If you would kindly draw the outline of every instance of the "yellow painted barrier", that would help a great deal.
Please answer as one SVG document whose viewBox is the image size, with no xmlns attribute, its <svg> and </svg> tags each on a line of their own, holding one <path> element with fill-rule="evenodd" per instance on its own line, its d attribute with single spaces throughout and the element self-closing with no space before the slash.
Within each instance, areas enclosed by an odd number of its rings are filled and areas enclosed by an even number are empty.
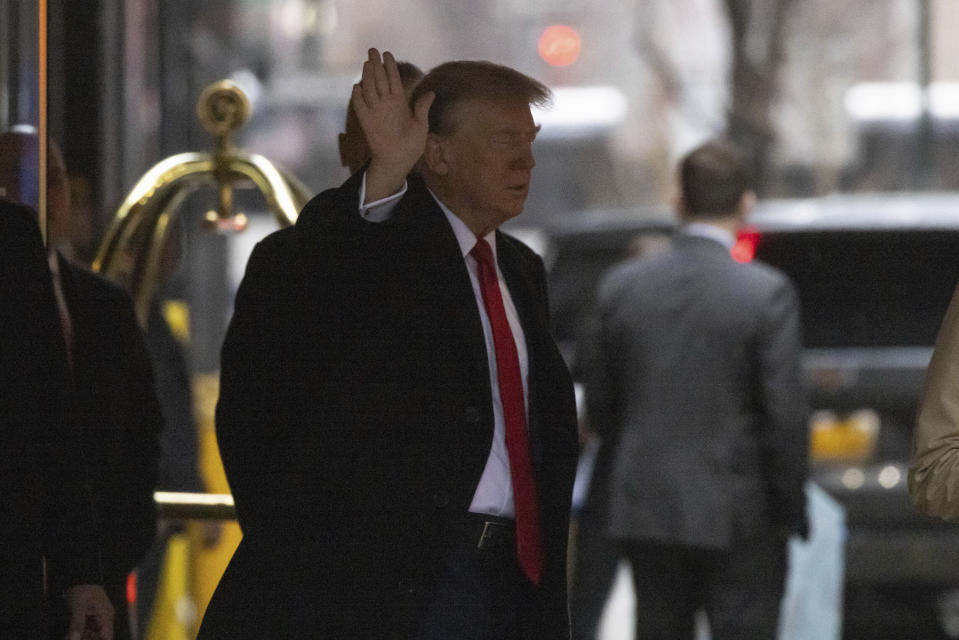
<svg viewBox="0 0 959 640">
<path fill-rule="evenodd" d="M 203 544 L 205 522 L 190 522 L 189 529 L 192 546 L 191 563 L 193 567 L 193 592 L 198 615 L 200 620 L 219 581 L 242 536 L 237 522 L 223 522 L 221 535 L 217 544 L 211 547 Z M 193 387 L 195 415 L 199 433 L 199 461 L 201 476 L 208 491 L 215 493 L 229 493 L 229 488 L 216 443 L 214 424 L 214 412 L 219 389 L 219 374 L 194 375 Z"/>
</svg>

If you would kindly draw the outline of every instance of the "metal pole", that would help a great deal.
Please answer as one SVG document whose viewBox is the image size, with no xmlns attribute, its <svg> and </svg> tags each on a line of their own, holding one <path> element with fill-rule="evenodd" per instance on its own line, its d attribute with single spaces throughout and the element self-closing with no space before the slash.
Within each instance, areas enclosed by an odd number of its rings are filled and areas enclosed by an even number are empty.
<svg viewBox="0 0 959 640">
<path fill-rule="evenodd" d="M 200 519 L 233 520 L 236 516 L 232 494 L 218 494 L 175 492 L 164 492 L 158 491 L 153 494 L 159 517 L 169 519 Z"/>
<path fill-rule="evenodd" d="M 38 176 L 38 212 L 42 236 L 46 244 L 47 240 L 47 212 L 46 208 L 47 184 L 47 61 L 47 0 L 39 0 L 38 9 L 38 138 L 39 149 L 38 153 L 39 161 Z"/>
<path fill-rule="evenodd" d="M 933 144 L 933 124 L 929 101 L 929 94 L 932 76 L 931 6 L 929 0 L 918 0 L 918 80 L 920 99 L 920 110 L 916 142 L 915 185 L 920 188 L 932 188 L 934 180 L 933 173 L 935 166 Z"/>
</svg>

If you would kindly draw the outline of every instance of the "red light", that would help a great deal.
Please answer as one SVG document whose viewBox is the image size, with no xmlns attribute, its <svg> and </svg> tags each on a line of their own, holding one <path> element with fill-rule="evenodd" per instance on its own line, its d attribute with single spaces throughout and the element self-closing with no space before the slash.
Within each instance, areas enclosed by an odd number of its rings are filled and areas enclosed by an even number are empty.
<svg viewBox="0 0 959 640">
<path fill-rule="evenodd" d="M 540 55 L 544 61 L 553 66 L 567 66 L 576 61 L 581 49 L 581 38 L 576 30 L 566 25 L 553 25 L 546 28 L 540 36 L 538 48 Z"/>
<path fill-rule="evenodd" d="M 746 263 L 750 262 L 754 259 L 756 251 L 760 238 L 760 234 L 755 228 L 744 228 L 739 233 L 736 242 L 731 250 L 731 255 L 736 262 Z"/>
<path fill-rule="evenodd" d="M 137 598 L 137 575 L 134 571 L 127 575 L 126 588 L 126 596 L 127 602 L 131 605 L 135 603 Z"/>
</svg>

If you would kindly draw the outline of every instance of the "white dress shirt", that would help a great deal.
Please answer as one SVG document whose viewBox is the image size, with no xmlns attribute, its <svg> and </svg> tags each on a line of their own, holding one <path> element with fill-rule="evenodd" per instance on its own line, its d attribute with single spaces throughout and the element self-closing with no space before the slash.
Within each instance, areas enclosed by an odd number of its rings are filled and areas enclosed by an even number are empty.
<svg viewBox="0 0 959 640">
<path fill-rule="evenodd" d="M 492 330 L 485 308 L 480 287 L 477 262 L 469 254 L 478 239 L 462 221 L 431 193 L 446 217 L 456 237 L 468 271 L 484 333 L 492 395 L 494 422 L 494 432 L 491 450 L 470 507 L 470 511 L 512 518 L 515 514 L 514 502 L 508 455 L 505 442 L 505 419 L 500 396 Z M 524 334 L 517 311 L 503 276 L 497 263 L 497 275 L 507 319 L 515 341 L 522 379 L 524 398 L 528 412 L 528 356 Z M 407 190 L 406 184 L 399 192 L 386 198 L 364 205 L 365 195 L 365 175 L 359 193 L 360 215 L 372 222 L 380 222 L 391 219 L 394 207 Z M 495 231 L 485 236 L 495 258 L 497 254 Z"/>
</svg>

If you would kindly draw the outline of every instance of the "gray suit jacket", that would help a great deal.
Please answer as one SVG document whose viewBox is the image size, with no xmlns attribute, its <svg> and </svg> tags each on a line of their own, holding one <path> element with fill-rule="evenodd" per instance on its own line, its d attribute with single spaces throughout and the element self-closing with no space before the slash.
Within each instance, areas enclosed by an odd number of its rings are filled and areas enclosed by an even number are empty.
<svg viewBox="0 0 959 640">
<path fill-rule="evenodd" d="M 720 242 L 680 233 L 669 251 L 617 267 L 603 279 L 599 292 L 595 363 L 587 382 L 587 400 L 591 424 L 607 438 L 619 438 L 610 485 L 610 533 L 615 538 L 652 540 L 690 546 L 723 548 L 758 535 L 806 531 L 804 485 L 807 469 L 807 396 L 800 377 L 800 306 L 793 286 L 784 274 L 762 264 L 738 264 Z"/>
</svg>

